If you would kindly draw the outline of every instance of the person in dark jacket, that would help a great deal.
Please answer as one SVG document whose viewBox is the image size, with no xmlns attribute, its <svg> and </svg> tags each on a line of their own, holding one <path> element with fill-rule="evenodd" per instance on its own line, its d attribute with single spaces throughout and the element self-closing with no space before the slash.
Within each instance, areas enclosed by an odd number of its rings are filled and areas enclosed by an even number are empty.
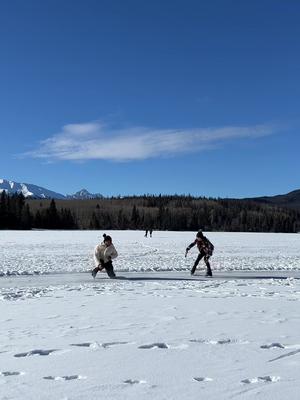
<svg viewBox="0 0 300 400">
<path fill-rule="evenodd" d="M 199 254 L 193 266 L 191 272 L 192 276 L 195 272 L 196 268 L 202 258 L 204 258 L 204 261 L 207 269 L 206 274 L 207 277 L 212 277 L 212 273 L 211 268 L 209 261 L 210 256 L 213 254 L 214 247 L 212 243 L 203 235 L 202 231 L 198 231 L 196 238 L 186 249 L 185 256 L 186 257 L 189 251 L 193 246 L 197 245 L 199 252 Z"/>
</svg>

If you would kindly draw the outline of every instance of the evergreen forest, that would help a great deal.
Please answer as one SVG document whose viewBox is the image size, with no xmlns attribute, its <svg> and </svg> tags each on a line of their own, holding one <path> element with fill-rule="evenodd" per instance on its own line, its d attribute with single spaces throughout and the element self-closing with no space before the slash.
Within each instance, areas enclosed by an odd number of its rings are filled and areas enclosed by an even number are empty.
<svg viewBox="0 0 300 400">
<path fill-rule="evenodd" d="M 294 209 L 282 208 L 249 200 L 225 199 L 219 199 L 178 195 L 151 195 L 104 198 L 85 200 L 53 200 L 27 199 L 21 194 L 8 195 L 3 191 L 0 197 L 0 229 L 85 229 L 104 230 L 115 229 L 124 230 L 128 229 L 139 230 L 152 229 L 157 230 L 196 231 L 200 229 L 208 231 L 275 232 L 300 232 L 300 212 Z"/>
</svg>

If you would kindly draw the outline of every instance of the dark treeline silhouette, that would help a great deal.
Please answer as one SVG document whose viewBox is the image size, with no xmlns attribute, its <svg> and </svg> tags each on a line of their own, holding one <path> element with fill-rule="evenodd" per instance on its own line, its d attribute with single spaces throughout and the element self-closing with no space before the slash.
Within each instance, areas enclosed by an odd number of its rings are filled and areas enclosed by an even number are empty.
<svg viewBox="0 0 300 400">
<path fill-rule="evenodd" d="M 0 229 L 30 229 L 34 228 L 47 229 L 74 229 L 78 228 L 76 221 L 74 217 L 69 209 L 63 208 L 58 211 L 54 200 L 51 201 L 48 208 L 38 211 L 33 214 L 30 209 L 29 203 L 25 204 L 25 197 L 21 194 L 15 194 L 11 196 L 7 195 L 5 191 L 2 191 L 0 199 Z"/>
<path fill-rule="evenodd" d="M 15 194 L 11 196 L 8 196 L 5 191 L 2 191 L 0 198 L 0 229 L 31 229 L 32 223 L 32 216 L 29 209 L 29 205 L 25 203 L 25 199 L 23 195 Z"/>
<path fill-rule="evenodd" d="M 206 231 L 238 231 L 273 232 L 298 232 L 300 228 L 300 213 L 296 211 L 267 206 L 249 201 L 199 198 L 194 198 L 190 196 L 143 196 L 122 198 L 124 206 L 115 211 L 112 206 L 104 205 L 93 212 L 89 229 L 147 229 L 185 231 L 195 231 L 201 228 Z"/>
<path fill-rule="evenodd" d="M 30 229 L 34 228 L 43 229 L 136 229 L 144 230 L 149 229 L 159 230 L 196 231 L 200 228 L 206 231 L 234 231 L 257 232 L 300 232 L 300 212 L 296 210 L 281 208 L 249 200 L 219 199 L 178 195 L 169 196 L 163 195 L 155 196 L 151 195 L 107 198 L 86 200 L 25 200 L 22 195 L 9 196 L 3 191 L 0 198 L 0 229 Z"/>
<path fill-rule="evenodd" d="M 300 232 L 300 212 L 296 210 L 281 208 L 248 200 L 220 199 L 179 195 L 157 195 L 145 195 L 140 196 L 116 197 L 86 200 L 56 200 L 57 208 L 61 210 L 66 207 L 75 218 L 78 229 L 121 229 L 138 229 L 142 230 L 151 229 L 157 230 L 196 231 L 200 228 L 206 231 L 235 231 L 258 232 Z M 31 210 L 36 219 L 38 213 L 44 213 L 50 206 L 50 200 L 27 200 Z"/>
<path fill-rule="evenodd" d="M 54 199 L 52 199 L 48 208 L 36 211 L 33 221 L 33 227 L 41 229 L 77 229 L 78 227 L 76 220 L 69 208 L 62 208 L 58 210 Z"/>
</svg>

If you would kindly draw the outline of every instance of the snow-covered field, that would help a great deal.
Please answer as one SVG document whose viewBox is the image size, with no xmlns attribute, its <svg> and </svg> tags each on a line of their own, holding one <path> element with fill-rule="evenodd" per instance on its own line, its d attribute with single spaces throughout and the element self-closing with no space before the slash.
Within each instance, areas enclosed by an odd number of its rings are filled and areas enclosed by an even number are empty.
<svg viewBox="0 0 300 400">
<path fill-rule="evenodd" d="M 189 271 L 197 253 L 195 248 L 184 258 L 185 247 L 194 239 L 194 232 L 154 232 L 152 238 L 145 238 L 140 231 L 123 231 L 105 232 L 111 234 L 119 254 L 114 266 L 119 279 L 110 281 L 103 272 L 94 281 L 88 272 L 93 266 L 92 259 L 93 247 L 101 240 L 103 231 L 41 231 L 25 232 L 0 231 L 0 399 L 66 399 L 157 399 L 161 400 L 204 399 L 299 399 L 300 381 L 300 315 L 299 311 L 300 289 L 300 234 L 206 233 L 215 246 L 215 253 L 211 260 L 214 275 L 213 279 L 204 277 L 204 264 L 200 263 L 198 272 L 191 278 Z"/>
</svg>

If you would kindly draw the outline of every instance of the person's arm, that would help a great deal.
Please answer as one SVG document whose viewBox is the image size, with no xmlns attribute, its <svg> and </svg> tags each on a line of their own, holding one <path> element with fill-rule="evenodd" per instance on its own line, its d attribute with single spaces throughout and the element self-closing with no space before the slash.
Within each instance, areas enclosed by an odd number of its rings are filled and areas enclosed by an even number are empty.
<svg viewBox="0 0 300 400">
<path fill-rule="evenodd" d="M 110 245 L 112 246 L 110 255 L 111 259 L 115 259 L 118 255 L 118 254 L 114 246 L 115 245 Z"/>
<path fill-rule="evenodd" d="M 96 246 L 94 251 L 94 255 L 93 259 L 94 257 L 94 262 L 97 267 L 99 267 L 99 261 L 100 263 L 99 258 L 98 246 Z"/>
<path fill-rule="evenodd" d="M 196 239 L 194 242 L 193 242 L 186 248 L 185 257 L 187 256 L 189 250 L 194 246 L 195 246 L 195 245 L 197 241 Z"/>
<path fill-rule="evenodd" d="M 207 249 L 209 255 L 212 255 L 214 250 L 214 246 L 207 238 L 207 247 L 208 251 Z"/>
<path fill-rule="evenodd" d="M 101 256 L 99 246 L 97 245 L 94 252 L 94 262 L 96 266 L 100 268 L 100 270 L 104 268 L 103 263 L 104 265 L 104 260 L 100 258 Z"/>
</svg>

